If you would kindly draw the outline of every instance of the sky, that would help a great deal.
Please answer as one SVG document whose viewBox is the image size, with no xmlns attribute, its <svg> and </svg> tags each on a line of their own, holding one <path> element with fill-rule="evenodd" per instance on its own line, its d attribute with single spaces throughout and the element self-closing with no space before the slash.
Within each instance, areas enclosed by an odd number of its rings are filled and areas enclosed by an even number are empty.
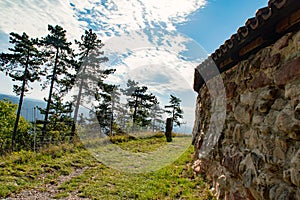
<svg viewBox="0 0 300 200">
<path fill-rule="evenodd" d="M 248 18 L 254 17 L 257 9 L 267 6 L 267 0 L 162 0 L 158 1 L 150 0 L 84 0 L 30 0 L 22 1 L 0 0 L 0 51 L 7 51 L 8 45 L 8 33 L 13 32 L 21 33 L 25 32 L 32 37 L 39 37 L 46 36 L 48 24 L 61 26 L 66 30 L 69 41 L 80 38 L 84 31 L 91 28 L 95 31 L 105 44 L 104 50 L 110 61 L 105 66 L 117 69 L 116 74 L 110 78 L 110 82 L 124 86 L 127 79 L 134 79 L 140 83 L 148 86 L 150 91 L 159 97 L 163 105 L 167 105 L 170 93 L 183 99 L 182 106 L 184 110 L 186 126 L 192 127 L 194 116 L 194 108 L 196 95 L 192 90 L 194 68 L 204 59 L 213 52 L 236 32 L 239 27 L 244 25 Z M 0 93 L 12 94 L 12 84 L 9 78 L 0 73 Z M 28 92 L 27 97 L 42 99 L 48 91 L 41 91 L 38 83 L 35 83 L 32 91 Z"/>
</svg>

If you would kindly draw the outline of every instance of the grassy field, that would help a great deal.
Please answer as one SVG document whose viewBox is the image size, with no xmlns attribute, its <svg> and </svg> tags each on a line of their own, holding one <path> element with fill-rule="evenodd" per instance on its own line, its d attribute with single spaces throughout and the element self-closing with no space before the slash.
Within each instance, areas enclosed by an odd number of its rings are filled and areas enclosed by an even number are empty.
<svg viewBox="0 0 300 200">
<path fill-rule="evenodd" d="M 94 157 L 92 152 L 86 149 L 84 145 L 80 144 L 63 144 L 59 146 L 51 146 L 37 153 L 28 151 L 22 151 L 1 157 L 0 162 L 0 198 L 15 197 L 18 193 L 22 194 L 34 190 L 36 194 L 40 193 L 48 195 L 48 198 L 61 199 L 66 199 L 74 197 L 78 198 L 95 199 L 214 199 L 203 179 L 193 174 L 191 166 L 193 148 L 190 145 L 183 154 L 174 162 L 157 170 L 143 173 L 133 173 L 114 169 L 107 166 Z M 157 137 L 134 139 L 115 137 L 111 141 L 123 149 L 135 153 L 148 153 L 155 152 L 157 148 L 163 148 L 168 145 L 165 141 L 165 137 Z M 174 139 L 180 141 L 183 137 Z"/>
</svg>

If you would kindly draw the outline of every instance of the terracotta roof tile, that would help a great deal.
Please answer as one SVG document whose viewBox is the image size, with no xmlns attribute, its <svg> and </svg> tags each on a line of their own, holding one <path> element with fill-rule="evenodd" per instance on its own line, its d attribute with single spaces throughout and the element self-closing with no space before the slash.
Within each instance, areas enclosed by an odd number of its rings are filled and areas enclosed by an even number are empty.
<svg viewBox="0 0 300 200">
<path fill-rule="evenodd" d="M 200 73 L 204 72 L 210 74 L 209 77 L 214 73 L 209 72 L 208 64 L 209 60 L 213 60 L 221 73 L 229 69 L 242 60 L 247 58 L 248 56 L 273 43 L 282 36 L 288 32 L 295 30 L 299 30 L 300 26 L 300 0 L 269 0 L 268 6 L 257 10 L 255 17 L 250 18 L 246 21 L 245 26 L 240 27 L 235 34 L 232 35 L 230 39 L 226 40 L 219 48 L 215 50 L 207 60 L 200 64 L 195 71 L 194 84 L 194 90 L 197 92 L 205 83 L 203 78 Z M 205 71 L 200 69 L 205 68 Z"/>
</svg>

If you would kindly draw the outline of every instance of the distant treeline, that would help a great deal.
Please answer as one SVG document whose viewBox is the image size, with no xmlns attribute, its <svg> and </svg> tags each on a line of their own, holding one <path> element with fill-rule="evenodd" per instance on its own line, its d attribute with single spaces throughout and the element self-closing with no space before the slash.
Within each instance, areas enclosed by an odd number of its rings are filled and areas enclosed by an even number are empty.
<svg viewBox="0 0 300 200">
<path fill-rule="evenodd" d="M 112 84 L 107 80 L 118 70 L 102 64 L 109 61 L 102 49 L 104 44 L 91 29 L 86 31 L 79 40 L 75 40 L 73 46 L 66 36 L 66 31 L 59 25 L 54 26 L 48 25 L 48 35 L 40 38 L 32 38 L 26 34 L 10 33 L 10 41 L 12 48 L 9 48 L 9 53 L 0 53 L 0 71 L 11 78 L 14 83 L 13 90 L 19 97 L 17 109 L 7 101 L 0 104 L 4 110 L 1 117 L 6 122 L 6 117 L 10 116 L 9 123 L 5 123 L 8 128 L 0 133 L 0 144 L 2 150 L 8 149 L 17 150 L 31 143 L 32 135 L 32 129 L 34 129 L 35 141 L 42 145 L 48 142 L 68 140 L 72 142 L 77 136 L 77 130 L 87 124 L 94 124 L 99 128 L 100 133 L 108 135 L 123 134 L 133 131 L 140 130 L 155 131 L 163 129 L 165 120 L 163 116 L 164 112 L 171 117 L 174 125 L 180 126 L 180 120 L 183 116 L 183 112 L 180 106 L 181 99 L 171 94 L 169 104 L 161 107 L 158 98 L 148 90 L 148 87 L 133 80 L 128 80 L 125 88 Z M 21 116 L 22 110 L 26 109 L 26 101 L 23 96 L 31 89 L 33 82 L 39 82 L 42 89 L 49 93 L 44 99 L 46 104 L 40 104 L 39 111 L 43 116 L 35 125 L 24 125 L 24 121 Z M 84 115 L 80 109 L 80 105 L 90 103 L 92 108 L 89 116 Z M 15 116 L 12 123 L 12 116 L 7 108 L 11 109 Z M 72 98 L 67 97 L 71 91 L 73 91 Z"/>
</svg>

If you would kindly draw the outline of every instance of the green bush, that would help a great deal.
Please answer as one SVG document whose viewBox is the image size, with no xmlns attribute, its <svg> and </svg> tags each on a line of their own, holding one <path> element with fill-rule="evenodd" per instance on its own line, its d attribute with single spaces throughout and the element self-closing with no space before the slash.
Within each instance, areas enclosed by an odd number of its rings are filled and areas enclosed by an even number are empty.
<svg viewBox="0 0 300 200">
<path fill-rule="evenodd" d="M 16 118 L 16 115 L 17 105 L 12 103 L 13 102 L 4 99 L 0 101 L 0 152 L 2 153 L 7 151 L 10 149 L 12 137 L 13 130 Z M 25 119 L 21 116 L 19 121 L 16 140 L 17 149 L 20 149 L 25 146 L 30 145 L 30 138 L 28 134 L 29 124 Z"/>
</svg>

